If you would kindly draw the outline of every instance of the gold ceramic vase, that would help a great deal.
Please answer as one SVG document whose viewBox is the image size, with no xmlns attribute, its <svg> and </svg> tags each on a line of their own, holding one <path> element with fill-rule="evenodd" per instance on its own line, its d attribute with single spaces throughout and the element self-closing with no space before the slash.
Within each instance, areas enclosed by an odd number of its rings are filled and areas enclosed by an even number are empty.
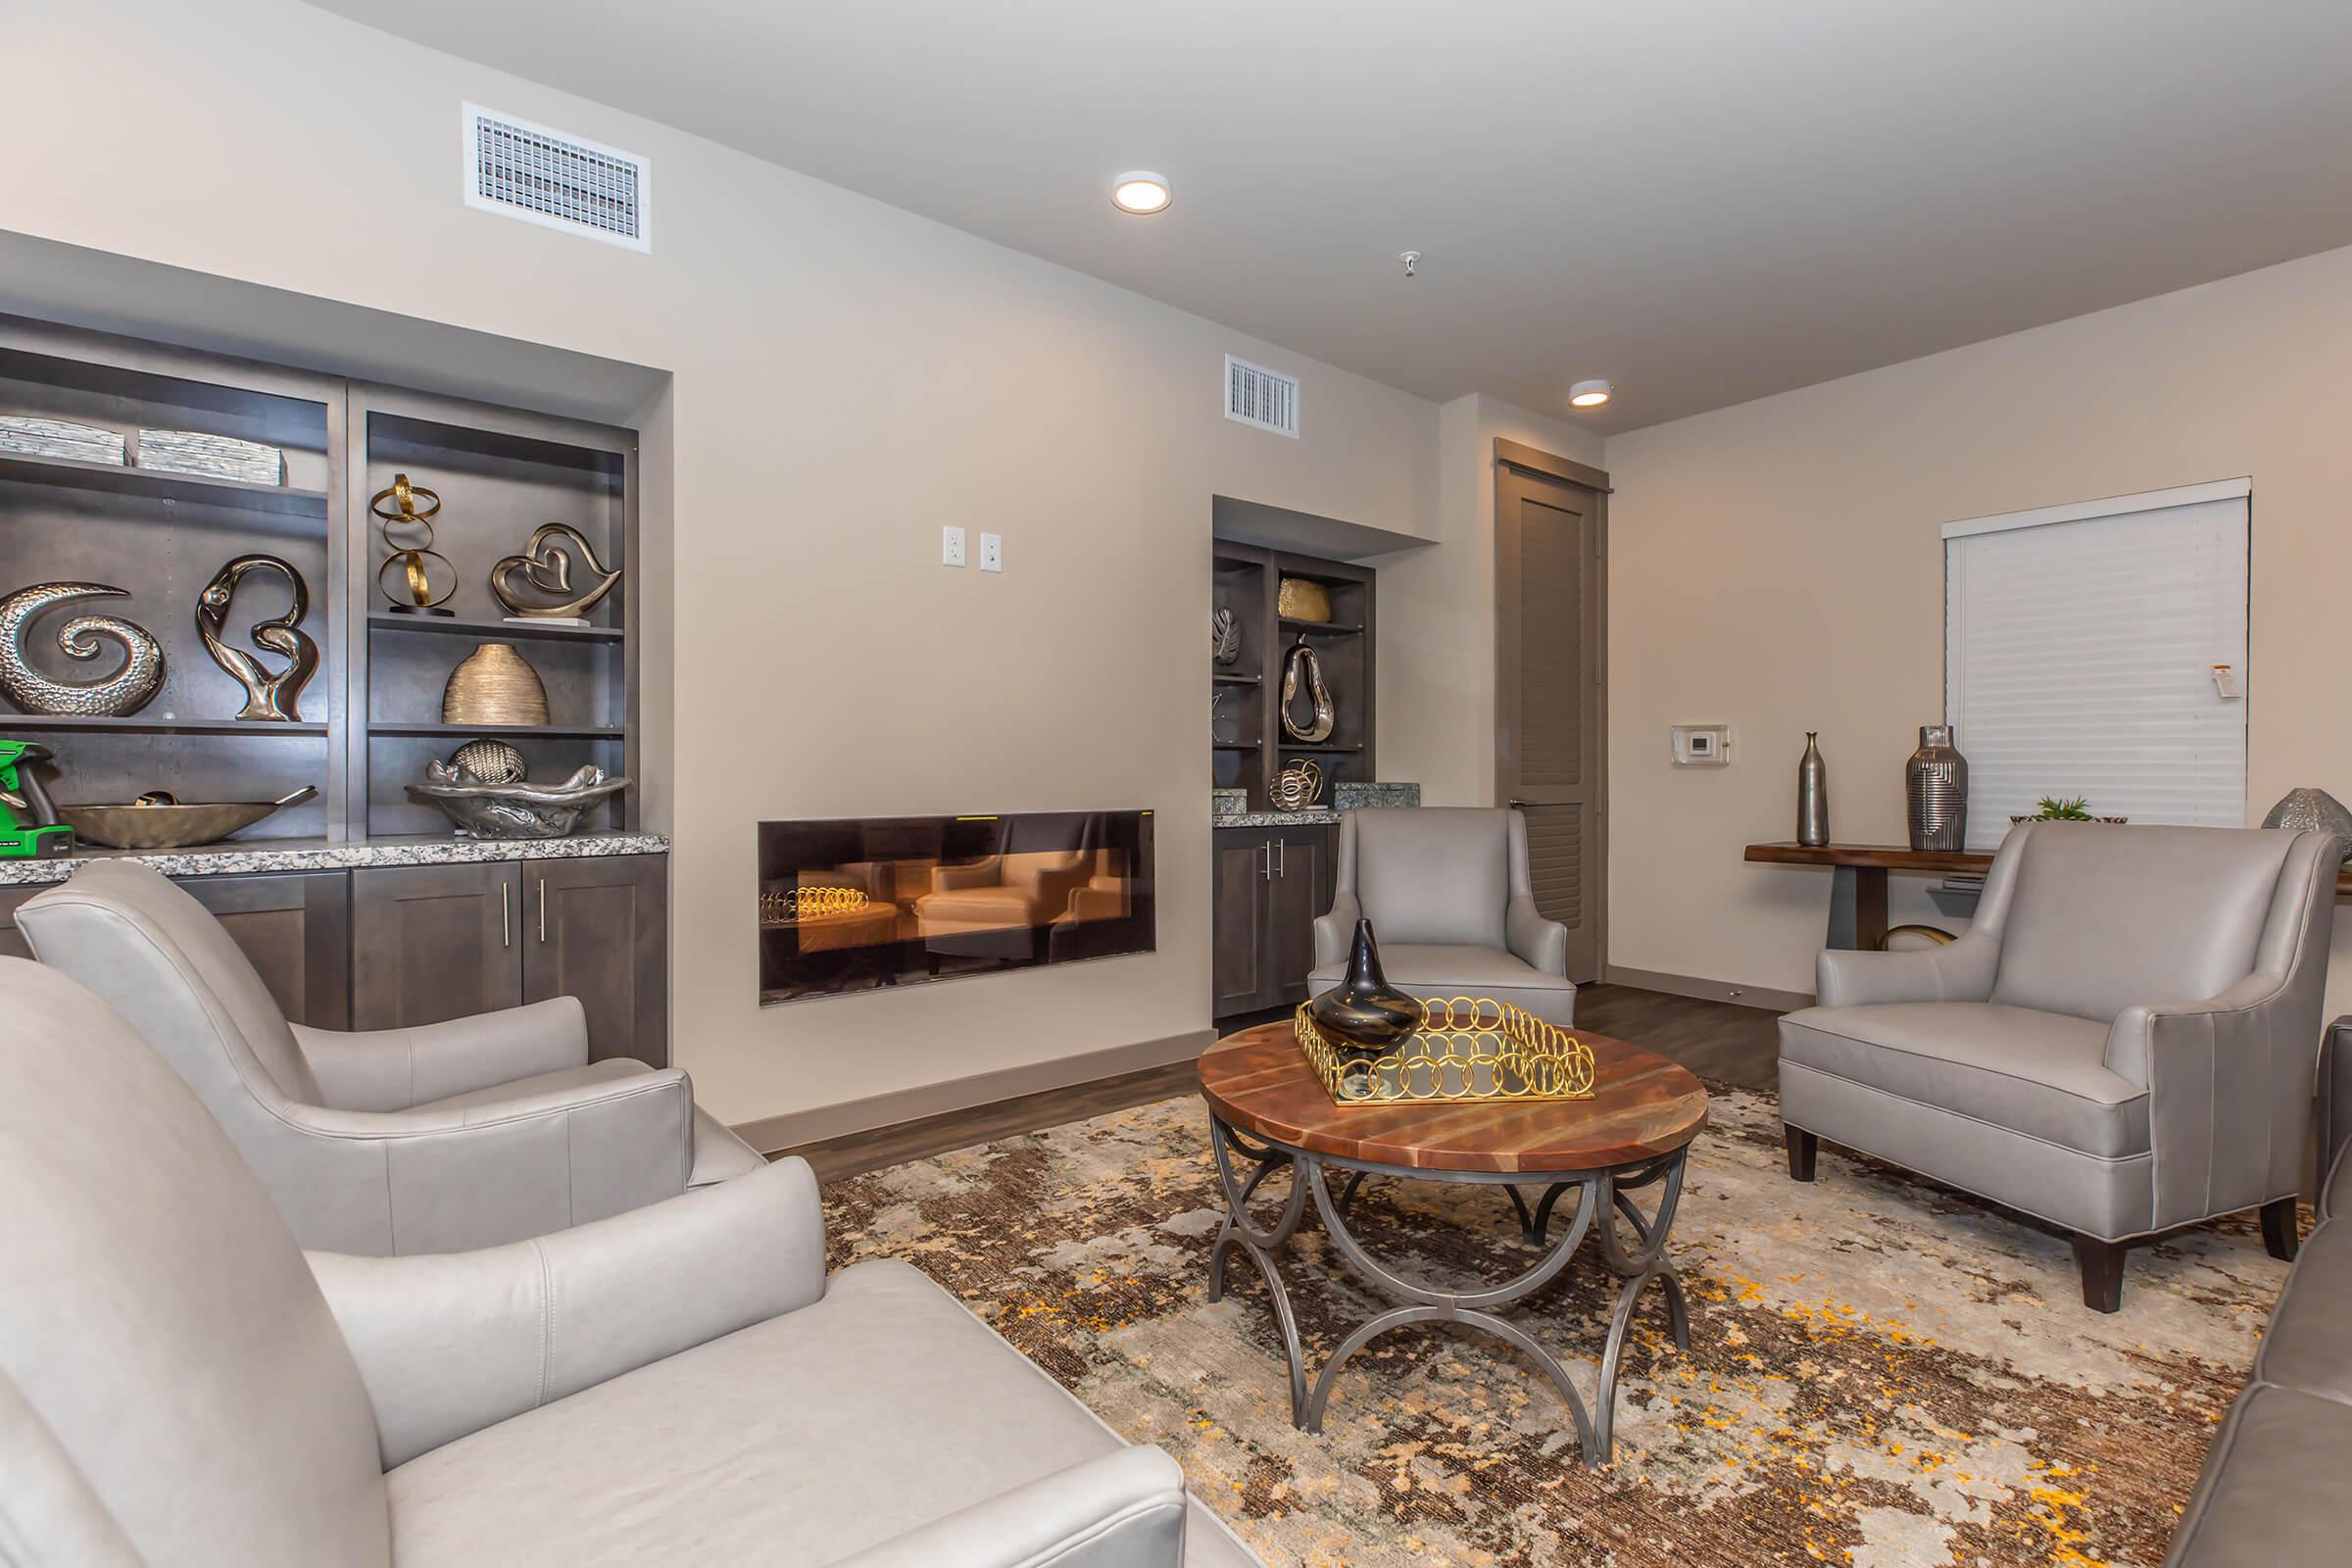
<svg viewBox="0 0 2352 1568">
<path fill-rule="evenodd" d="M 511 644 L 491 642 L 481 645 L 454 670 L 445 688 L 442 707 L 442 722 L 454 724 L 546 725 L 550 720 L 546 692 L 539 675 Z"/>
</svg>

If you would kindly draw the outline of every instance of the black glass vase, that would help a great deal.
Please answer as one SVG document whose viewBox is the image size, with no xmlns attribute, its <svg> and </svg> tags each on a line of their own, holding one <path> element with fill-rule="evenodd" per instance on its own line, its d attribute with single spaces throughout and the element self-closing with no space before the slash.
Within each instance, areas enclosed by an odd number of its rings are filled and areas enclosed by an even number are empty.
<svg viewBox="0 0 2352 1568">
<path fill-rule="evenodd" d="M 1307 1016 L 1326 1040 L 1343 1051 L 1368 1055 L 1382 1054 L 1409 1037 L 1424 1019 L 1421 1003 L 1391 985 L 1383 972 L 1370 920 L 1359 918 L 1353 936 L 1348 969 L 1340 984 L 1306 1003 Z"/>
</svg>

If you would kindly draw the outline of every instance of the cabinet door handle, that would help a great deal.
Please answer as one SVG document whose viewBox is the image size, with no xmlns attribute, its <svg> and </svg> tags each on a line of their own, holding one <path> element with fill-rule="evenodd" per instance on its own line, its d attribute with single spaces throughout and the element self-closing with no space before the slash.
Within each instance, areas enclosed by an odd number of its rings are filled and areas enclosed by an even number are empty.
<svg viewBox="0 0 2352 1568">
<path fill-rule="evenodd" d="M 1276 876 L 1287 879 L 1287 841 L 1276 841 L 1280 853 L 1275 871 Z"/>
<path fill-rule="evenodd" d="M 512 942 L 510 886 L 501 881 L 502 947 L 512 947 Z"/>
<path fill-rule="evenodd" d="M 543 945 L 547 940 L 547 883 L 543 876 L 538 883 L 538 939 Z"/>
<path fill-rule="evenodd" d="M 1270 839 L 1261 845 L 1262 861 L 1261 866 L 1261 878 L 1270 880 L 1272 876 L 1272 843 Z"/>
</svg>

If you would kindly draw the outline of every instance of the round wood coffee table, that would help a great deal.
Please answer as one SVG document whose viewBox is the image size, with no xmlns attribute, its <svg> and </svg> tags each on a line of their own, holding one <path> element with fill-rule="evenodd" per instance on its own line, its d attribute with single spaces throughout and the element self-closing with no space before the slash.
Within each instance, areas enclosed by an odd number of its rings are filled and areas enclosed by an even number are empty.
<svg viewBox="0 0 2352 1568">
<path fill-rule="evenodd" d="M 1217 1043 L 1199 1060 L 1201 1089 L 1212 1114 L 1212 1147 L 1229 1212 L 1212 1250 L 1207 1298 L 1222 1299 L 1230 1252 L 1245 1251 L 1266 1280 L 1288 1357 L 1294 1424 L 1318 1433 L 1335 1376 L 1356 1350 L 1390 1329 L 1424 1322 L 1452 1322 L 1494 1336 L 1524 1352 L 1552 1380 L 1570 1408 L 1585 1462 L 1597 1466 L 1613 1458 L 1613 1415 L 1620 1359 L 1636 1303 L 1652 1280 L 1661 1288 L 1677 1347 L 1689 1349 L 1689 1306 L 1665 1247 L 1684 1178 L 1686 1151 L 1706 1120 L 1706 1092 L 1690 1071 L 1628 1043 L 1577 1030 L 1595 1055 L 1594 1097 L 1573 1102 L 1461 1102 L 1340 1106 L 1325 1093 L 1286 1020 L 1248 1029 Z M 1520 1216 L 1525 1244 L 1546 1250 L 1541 1260 L 1511 1280 L 1484 1289 L 1454 1290 L 1411 1279 L 1370 1255 L 1348 1230 L 1347 1216 L 1357 1188 L 1366 1175 L 1503 1188 Z M 1396 1306 L 1348 1334 L 1308 1387 L 1301 1340 L 1275 1259 L 1300 1224 L 1308 1197 L 1341 1255 Z M 1591 1418 L 1563 1364 L 1519 1325 L 1495 1314 L 1557 1277 L 1593 1231 L 1605 1265 L 1622 1280 L 1609 1322 Z M 1292 1172 L 1287 1200 L 1270 1229 L 1254 1222 L 1248 1205 L 1266 1177 L 1286 1165 Z M 1574 1218 L 1556 1240 L 1547 1238 L 1553 1207 L 1571 1190 L 1576 1194 Z M 1645 1218 L 1626 1195 L 1662 1182 L 1657 1207 Z M 1346 1187 L 1335 1199 L 1326 1171 L 1348 1172 Z M 1543 1189 L 1532 1212 L 1520 1187 Z M 1629 1248 L 1617 1232 L 1620 1216 L 1634 1235 Z M 1255 1166 L 1238 1177 L 1235 1154 Z"/>
</svg>

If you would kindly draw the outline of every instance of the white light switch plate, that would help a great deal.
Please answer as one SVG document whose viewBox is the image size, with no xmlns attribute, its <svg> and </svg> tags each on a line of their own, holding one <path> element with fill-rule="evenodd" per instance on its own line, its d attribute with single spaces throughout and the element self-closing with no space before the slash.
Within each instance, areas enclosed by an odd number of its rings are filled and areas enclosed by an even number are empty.
<svg viewBox="0 0 2352 1568">
<path fill-rule="evenodd" d="M 979 566 L 983 572 L 1001 572 L 1003 568 L 1003 543 L 1001 534 L 984 532 L 980 536 Z"/>
<path fill-rule="evenodd" d="M 964 529 L 960 526 L 947 525 L 942 528 L 942 564 L 954 567 L 962 567 L 965 564 L 966 545 Z"/>
</svg>

